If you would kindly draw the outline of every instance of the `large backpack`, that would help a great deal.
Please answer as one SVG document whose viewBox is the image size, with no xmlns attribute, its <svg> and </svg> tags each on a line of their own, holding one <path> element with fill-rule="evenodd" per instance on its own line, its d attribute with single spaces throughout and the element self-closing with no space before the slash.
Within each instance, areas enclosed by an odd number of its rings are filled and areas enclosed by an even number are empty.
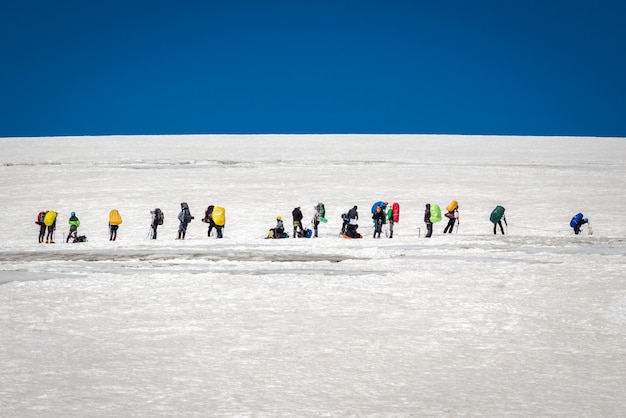
<svg viewBox="0 0 626 418">
<path fill-rule="evenodd" d="M 44 219 L 44 224 L 47 226 L 51 226 L 54 224 L 56 220 L 57 214 L 55 211 L 48 211 L 45 216 Z"/>
<path fill-rule="evenodd" d="M 220 226 L 224 226 L 225 224 L 225 210 L 223 207 L 215 206 L 213 209 L 212 214 L 212 218 L 215 225 Z"/>
<path fill-rule="evenodd" d="M 185 202 L 181 202 L 181 208 L 183 212 L 183 222 L 188 223 L 190 223 L 193 218 L 191 215 L 188 204 Z"/>
<path fill-rule="evenodd" d="M 458 204 L 456 200 L 452 200 L 451 202 L 446 208 L 448 212 L 454 212 L 454 211 L 458 206 Z"/>
<path fill-rule="evenodd" d="M 184 208 L 186 209 L 183 209 L 183 218 L 185 223 L 190 223 L 193 218 L 191 215 L 190 211 L 188 208 Z"/>
<path fill-rule="evenodd" d="M 372 214 L 376 213 L 376 209 L 379 205 L 382 209 L 382 210 L 386 210 L 387 207 L 383 201 L 378 201 L 374 203 L 371 208 L 371 212 Z"/>
<path fill-rule="evenodd" d="M 493 224 L 497 224 L 500 221 L 504 214 L 505 210 L 505 208 L 501 206 L 496 206 L 496 207 L 492 212 L 490 216 L 490 220 Z"/>
<path fill-rule="evenodd" d="M 325 208 L 324 203 L 320 202 L 317 205 L 317 209 L 319 217 L 324 218 L 325 218 Z"/>
<path fill-rule="evenodd" d="M 578 213 L 571 219 L 570 223 L 570 227 L 574 228 L 583 218 L 585 216 L 581 213 Z"/>
<path fill-rule="evenodd" d="M 155 215 L 155 218 L 157 225 L 163 225 L 164 217 L 164 215 L 160 208 L 156 208 L 154 211 Z"/>
<path fill-rule="evenodd" d="M 110 211 L 109 216 L 109 224 L 114 226 L 122 224 L 122 218 L 118 211 L 119 210 L 114 209 Z"/>
<path fill-rule="evenodd" d="M 390 210 L 392 213 L 392 218 L 395 223 L 399 222 L 400 212 L 400 207 L 399 203 L 395 202 L 394 202 L 391 207 Z M 387 219 L 392 219 L 390 218 L 389 218 Z"/>
<path fill-rule="evenodd" d="M 435 204 L 431 204 L 430 211 L 430 219 L 431 223 L 436 223 L 441 221 L 442 219 L 441 210 L 439 205 Z"/>
</svg>

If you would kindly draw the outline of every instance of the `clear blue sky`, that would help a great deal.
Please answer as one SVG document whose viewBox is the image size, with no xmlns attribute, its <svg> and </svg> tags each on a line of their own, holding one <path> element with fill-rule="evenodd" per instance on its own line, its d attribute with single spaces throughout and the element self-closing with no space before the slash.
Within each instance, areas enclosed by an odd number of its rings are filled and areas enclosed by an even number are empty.
<svg viewBox="0 0 626 418">
<path fill-rule="evenodd" d="M 0 16 L 0 136 L 222 133 L 427 133 L 626 136 L 626 1 L 497 0 L 491 1 L 450 0 L 408 1 L 378 0 L 190 1 L 56 1 L 5 1 Z"/>
</svg>

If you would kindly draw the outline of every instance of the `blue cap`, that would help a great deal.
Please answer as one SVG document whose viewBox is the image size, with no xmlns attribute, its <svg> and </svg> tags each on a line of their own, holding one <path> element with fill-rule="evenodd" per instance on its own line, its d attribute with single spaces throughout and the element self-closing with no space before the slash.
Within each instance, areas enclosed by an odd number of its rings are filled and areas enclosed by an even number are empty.
<svg viewBox="0 0 626 418">
<path fill-rule="evenodd" d="M 584 218 L 584 221 L 587 222 L 588 222 L 588 218 Z"/>
<path fill-rule="evenodd" d="M 71 213 L 71 216 L 75 216 L 75 212 L 73 210 Z"/>
</svg>

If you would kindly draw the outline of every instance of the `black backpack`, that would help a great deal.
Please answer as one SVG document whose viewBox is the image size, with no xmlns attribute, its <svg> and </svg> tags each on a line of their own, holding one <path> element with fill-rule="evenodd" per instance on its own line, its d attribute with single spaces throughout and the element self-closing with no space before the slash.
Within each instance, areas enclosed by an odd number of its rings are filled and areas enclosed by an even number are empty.
<svg viewBox="0 0 626 418">
<path fill-rule="evenodd" d="M 181 208 L 183 212 L 183 221 L 186 223 L 190 223 L 193 218 L 195 217 L 191 216 L 188 204 L 186 202 L 182 202 L 181 204 Z"/>
<path fill-rule="evenodd" d="M 164 217 L 163 213 L 160 208 L 156 208 L 154 212 L 155 212 L 155 218 L 157 225 L 163 225 Z"/>
</svg>

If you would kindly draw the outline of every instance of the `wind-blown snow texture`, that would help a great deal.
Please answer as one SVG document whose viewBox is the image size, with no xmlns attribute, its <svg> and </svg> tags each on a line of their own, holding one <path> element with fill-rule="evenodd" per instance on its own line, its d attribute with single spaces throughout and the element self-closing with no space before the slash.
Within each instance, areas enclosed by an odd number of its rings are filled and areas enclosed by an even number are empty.
<svg viewBox="0 0 626 418">
<path fill-rule="evenodd" d="M 626 226 L 622 218 L 626 202 L 626 143 L 624 139 L 413 136 L 284 136 L 218 136 L 0 139 L 0 237 L 0 353 L 0 415 L 22 417 L 272 415 L 317 416 L 321 415 L 620 416 L 626 415 Z M 279 214 L 290 228 L 292 207 L 301 206 L 307 220 L 318 200 L 326 203 L 328 223 L 320 225 L 320 239 L 263 240 Z M 369 207 L 377 200 L 400 201 L 403 210 L 393 239 L 372 240 Z M 454 234 L 442 235 L 444 222 L 435 225 L 433 238 L 424 239 L 423 211 L 426 203 L 446 204 L 458 199 L 462 224 Z M 202 210 L 211 204 L 224 206 L 228 217 L 224 240 L 207 239 Z M 50 209 L 59 211 L 56 245 L 37 244 L 36 213 Z M 340 214 L 358 204 L 364 240 L 339 240 Z M 175 240 L 179 203 L 187 201 L 195 218 L 184 241 Z M 63 244 L 70 211 L 76 211 L 88 243 Z M 509 235 L 493 235 L 489 215 L 496 204 L 506 207 Z M 595 235 L 574 235 L 567 223 L 579 211 L 589 217 Z M 156 241 L 146 239 L 153 207 L 163 208 L 166 220 Z M 115 242 L 108 241 L 108 211 L 116 207 L 124 218 Z"/>
</svg>

